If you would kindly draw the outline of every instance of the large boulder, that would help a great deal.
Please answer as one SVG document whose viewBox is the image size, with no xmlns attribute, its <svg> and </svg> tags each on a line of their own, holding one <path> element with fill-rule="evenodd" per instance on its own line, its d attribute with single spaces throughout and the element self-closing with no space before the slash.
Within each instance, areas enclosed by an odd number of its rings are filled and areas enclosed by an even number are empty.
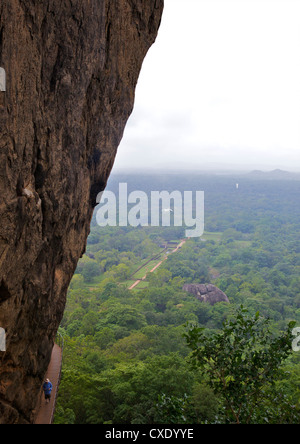
<svg viewBox="0 0 300 444">
<path fill-rule="evenodd" d="M 195 295 L 198 300 L 209 303 L 211 305 L 215 305 L 216 303 L 223 302 L 230 303 L 229 299 L 225 293 L 215 286 L 211 284 L 184 284 L 183 290 L 192 294 Z"/>
</svg>

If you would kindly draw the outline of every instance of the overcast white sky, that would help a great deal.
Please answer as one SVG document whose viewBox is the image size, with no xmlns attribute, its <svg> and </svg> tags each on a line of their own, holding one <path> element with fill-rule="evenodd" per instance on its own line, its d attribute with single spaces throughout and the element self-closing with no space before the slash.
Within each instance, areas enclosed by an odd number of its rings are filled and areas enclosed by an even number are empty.
<svg viewBox="0 0 300 444">
<path fill-rule="evenodd" d="M 300 171 L 300 0 L 165 0 L 165 8 L 162 25 L 156 42 L 149 52 L 144 63 L 137 90 L 135 108 L 126 128 L 124 138 L 120 146 L 115 168 L 190 168 L 202 170 L 206 168 L 250 169 L 257 168 L 268 170 L 275 168 Z"/>
</svg>

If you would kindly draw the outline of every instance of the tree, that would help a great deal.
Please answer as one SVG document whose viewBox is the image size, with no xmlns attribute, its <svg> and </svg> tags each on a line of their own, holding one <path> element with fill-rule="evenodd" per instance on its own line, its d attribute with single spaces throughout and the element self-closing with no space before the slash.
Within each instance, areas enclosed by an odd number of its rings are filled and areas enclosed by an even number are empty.
<svg viewBox="0 0 300 444">
<path fill-rule="evenodd" d="M 82 273 L 85 282 L 90 282 L 94 279 L 93 278 L 100 275 L 100 268 L 96 261 L 92 261 L 84 264 L 84 269 L 83 267 Z"/>
<path fill-rule="evenodd" d="M 71 289 L 81 288 L 83 286 L 84 282 L 84 277 L 80 274 L 75 274 L 72 279 L 70 286 L 70 290 Z"/>
<path fill-rule="evenodd" d="M 120 265 L 114 266 L 112 267 L 110 271 L 110 272 L 114 279 L 118 280 L 119 281 L 123 281 L 129 278 L 130 273 L 130 269 L 127 265 L 123 264 L 118 264 Z"/>
<path fill-rule="evenodd" d="M 219 414 L 219 401 L 211 388 L 204 384 L 196 383 L 193 388 L 193 392 L 191 397 L 189 398 L 186 413 L 188 417 L 189 424 L 196 424 L 207 423 L 211 424 L 219 422 L 218 412 Z"/>
<path fill-rule="evenodd" d="M 162 424 L 186 424 L 187 420 L 185 413 L 187 401 L 187 396 L 185 395 L 181 398 L 173 396 L 167 396 L 164 394 L 158 396 L 158 401 L 156 405 L 155 418 L 155 423 Z"/>
<path fill-rule="evenodd" d="M 145 240 L 136 246 L 133 250 L 133 251 L 136 255 L 141 257 L 143 259 L 151 256 L 158 253 L 159 251 L 159 249 L 157 245 L 149 239 L 145 239 Z"/>
<path fill-rule="evenodd" d="M 55 416 L 55 425 L 71 425 L 75 424 L 76 417 L 74 412 L 72 411 L 74 410 L 68 409 L 68 408 L 64 410 L 63 407 L 59 407 L 56 409 Z"/>
<path fill-rule="evenodd" d="M 149 274 L 147 277 L 147 279 L 152 286 L 157 287 L 161 287 L 170 281 L 172 277 L 172 273 L 169 271 L 165 269 L 160 269 L 153 273 Z"/>
<path fill-rule="evenodd" d="M 110 305 L 108 309 L 105 313 L 105 317 L 99 321 L 97 327 L 97 331 L 101 331 L 103 327 L 112 326 L 124 327 L 129 331 L 134 330 L 138 330 L 142 328 L 147 325 L 144 315 L 140 313 L 135 307 L 132 307 L 116 303 Z"/>
<path fill-rule="evenodd" d="M 99 320 L 99 316 L 96 312 L 90 311 L 83 317 L 82 324 L 82 326 L 81 330 L 84 335 L 91 335 L 95 334 L 96 326 Z"/>
<path fill-rule="evenodd" d="M 194 366 L 202 369 L 208 378 L 209 384 L 216 395 L 220 395 L 225 401 L 227 421 L 239 424 L 244 423 L 251 423 L 252 418 L 259 408 L 261 413 L 266 390 L 275 384 L 281 375 L 281 365 L 292 352 L 292 342 L 293 338 L 292 330 L 296 323 L 290 323 L 286 331 L 277 338 L 273 338 L 269 328 L 269 320 L 262 318 L 257 311 L 256 316 L 250 316 L 247 310 L 242 306 L 237 311 L 234 319 L 225 321 L 221 332 L 217 332 L 209 336 L 204 333 L 204 329 L 193 325 L 185 335 L 188 345 L 192 351 L 191 359 Z M 268 412 L 267 407 L 264 414 L 267 418 Z"/>
</svg>

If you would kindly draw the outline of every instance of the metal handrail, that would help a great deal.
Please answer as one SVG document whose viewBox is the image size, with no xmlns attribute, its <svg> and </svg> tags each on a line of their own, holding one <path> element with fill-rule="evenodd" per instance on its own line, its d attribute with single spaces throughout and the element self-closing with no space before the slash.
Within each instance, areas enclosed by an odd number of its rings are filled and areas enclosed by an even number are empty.
<svg viewBox="0 0 300 444">
<path fill-rule="evenodd" d="M 58 332 L 55 339 L 55 343 L 62 349 L 63 352 L 64 346 L 64 338 L 61 333 Z"/>
<path fill-rule="evenodd" d="M 61 380 L 62 370 L 62 359 L 61 361 L 60 368 L 57 386 L 56 388 L 54 401 L 53 408 L 51 416 L 50 423 L 52 426 L 54 419 L 54 417 L 56 409 L 57 400 L 59 388 Z M 56 337 L 55 342 L 61 349 L 62 354 L 62 358 L 63 358 L 64 344 L 64 339 L 62 335 L 58 332 Z"/>
<path fill-rule="evenodd" d="M 56 389 L 53 407 L 51 414 L 49 425 L 52 425 L 53 423 L 56 407 L 58 392 L 59 387 L 61 379 L 62 367 L 62 359 L 61 361 L 58 382 Z M 62 354 L 62 358 L 63 356 L 64 344 L 64 340 L 63 336 L 59 333 L 57 333 L 57 335 L 55 339 L 55 343 L 61 348 Z M 42 402 L 43 390 L 42 387 L 39 395 L 39 399 L 35 411 L 35 420 L 37 416 Z"/>
</svg>

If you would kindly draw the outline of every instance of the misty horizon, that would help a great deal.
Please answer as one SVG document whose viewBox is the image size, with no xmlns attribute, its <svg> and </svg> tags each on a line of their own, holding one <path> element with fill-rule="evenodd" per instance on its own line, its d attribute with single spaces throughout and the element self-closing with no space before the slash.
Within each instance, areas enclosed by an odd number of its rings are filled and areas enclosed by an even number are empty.
<svg viewBox="0 0 300 444">
<path fill-rule="evenodd" d="M 300 175 L 300 168 L 296 169 L 289 169 L 272 166 L 267 167 L 265 166 L 255 166 L 255 165 L 246 167 L 245 165 L 241 166 L 230 165 L 222 164 L 210 164 L 204 165 L 198 167 L 185 165 L 180 168 L 173 165 L 173 167 L 169 165 L 166 167 L 160 165 L 147 167 L 136 166 L 126 167 L 118 166 L 113 169 L 112 174 L 138 172 L 143 173 L 174 173 L 178 174 L 186 172 L 207 174 L 211 173 L 238 174 L 249 174 L 254 172 L 267 173 L 265 174 L 278 172 L 279 173 L 287 173 L 293 175 Z"/>
<path fill-rule="evenodd" d="M 166 0 L 161 28 L 156 42 L 146 57 L 137 87 L 134 111 L 128 122 L 116 159 L 115 168 L 136 168 L 183 169 L 249 171 L 256 169 L 270 171 L 277 169 L 294 172 L 300 171 L 300 133 L 299 129 L 300 113 L 300 63 L 299 54 L 300 3 L 289 0 L 275 2 L 246 0 L 238 2 L 230 0 L 222 1 L 186 0 L 184 9 L 181 0 Z"/>
</svg>

